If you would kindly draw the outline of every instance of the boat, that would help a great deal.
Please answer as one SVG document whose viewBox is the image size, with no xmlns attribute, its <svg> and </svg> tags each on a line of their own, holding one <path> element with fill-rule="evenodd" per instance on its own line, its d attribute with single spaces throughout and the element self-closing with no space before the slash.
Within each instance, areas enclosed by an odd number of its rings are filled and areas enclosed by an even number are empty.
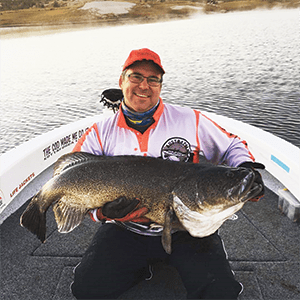
<svg viewBox="0 0 300 300">
<path fill-rule="evenodd" d="M 47 242 L 43 245 L 29 232 L 19 225 L 19 218 L 28 202 L 52 176 L 54 162 L 62 155 L 71 152 L 76 142 L 93 123 L 102 118 L 106 118 L 114 113 L 117 105 L 102 97 L 105 107 L 100 115 L 85 118 L 53 130 L 35 138 L 5 153 L 0 156 L 0 211 L 2 278 L 1 276 L 4 299 L 10 299 L 13 295 L 18 299 L 75 299 L 69 289 L 73 274 L 73 270 L 83 254 L 99 224 L 86 219 L 78 228 L 66 235 L 57 232 L 54 219 L 50 211 L 47 223 L 49 233 Z M 295 299 L 300 297 L 299 268 L 299 257 L 300 175 L 300 149 L 290 143 L 263 130 L 240 121 L 212 113 L 201 111 L 208 117 L 230 132 L 237 134 L 240 138 L 247 141 L 249 149 L 257 160 L 266 166 L 265 170 L 260 171 L 267 189 L 264 199 L 256 203 L 245 204 L 244 208 L 237 213 L 238 221 L 226 221 L 220 229 L 220 234 L 224 241 L 231 265 L 238 278 L 244 284 L 244 292 L 240 295 L 240 299 Z M 140 283 L 123 297 L 129 299 L 185 299 L 185 290 L 177 271 L 159 261 L 154 268 L 154 279 Z"/>
</svg>

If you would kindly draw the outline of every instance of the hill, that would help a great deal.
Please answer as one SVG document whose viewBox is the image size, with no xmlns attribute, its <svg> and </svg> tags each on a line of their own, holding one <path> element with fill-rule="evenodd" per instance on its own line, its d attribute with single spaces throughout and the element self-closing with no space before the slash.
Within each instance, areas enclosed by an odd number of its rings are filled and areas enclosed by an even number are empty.
<svg viewBox="0 0 300 300">
<path fill-rule="evenodd" d="M 19 31 L 31 31 L 45 29 L 56 29 L 85 27 L 126 24 L 131 23 L 145 23 L 170 20 L 171 19 L 187 18 L 194 14 L 204 13 L 227 12 L 239 10 L 249 10 L 259 8 L 271 8 L 275 7 L 290 8 L 295 8 L 300 6 L 300 0 L 256 0 L 234 1 L 228 0 L 224 1 L 212 0 L 195 0 L 191 1 L 187 0 L 130 0 L 124 1 L 120 0 L 112 1 L 67 0 L 0 0 L 0 27 L 2 36 L 12 32 L 11 27 L 14 32 Z M 124 11 L 116 10 L 121 6 L 127 3 L 131 7 Z M 99 6 L 109 8 L 104 11 L 99 9 Z M 88 3 L 92 8 L 86 9 Z"/>
</svg>

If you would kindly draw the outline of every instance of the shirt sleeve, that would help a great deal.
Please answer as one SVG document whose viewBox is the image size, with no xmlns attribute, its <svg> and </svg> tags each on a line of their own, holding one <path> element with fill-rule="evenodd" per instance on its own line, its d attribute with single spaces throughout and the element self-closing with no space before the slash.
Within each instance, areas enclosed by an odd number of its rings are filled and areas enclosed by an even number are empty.
<svg viewBox="0 0 300 300">
<path fill-rule="evenodd" d="M 75 146 L 73 150 L 73 152 L 86 152 L 97 155 L 103 155 L 103 148 L 98 129 L 96 122 L 93 126 L 88 129 L 85 133 L 78 141 Z"/>
<path fill-rule="evenodd" d="M 246 141 L 241 140 L 238 136 L 228 132 L 206 116 L 202 114 L 200 116 L 199 129 L 199 135 L 200 147 L 205 155 L 206 159 L 215 164 L 226 164 L 233 167 L 239 166 L 242 163 L 248 161 L 254 161 L 254 157 L 250 152 L 247 145 Z"/>
</svg>

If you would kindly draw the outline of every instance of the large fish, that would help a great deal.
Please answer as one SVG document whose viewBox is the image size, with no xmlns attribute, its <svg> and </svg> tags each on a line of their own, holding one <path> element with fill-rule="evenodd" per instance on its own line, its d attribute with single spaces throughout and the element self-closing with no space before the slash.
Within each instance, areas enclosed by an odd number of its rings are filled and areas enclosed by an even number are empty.
<svg viewBox="0 0 300 300">
<path fill-rule="evenodd" d="M 163 226 L 162 243 L 166 252 L 171 253 L 171 229 L 187 230 L 191 235 L 198 237 L 205 237 L 216 231 L 224 222 L 243 206 L 245 202 L 260 193 L 262 187 L 254 182 L 254 172 L 245 168 L 234 168 L 203 163 L 198 164 L 175 162 L 150 157 L 128 156 L 98 156 L 81 152 L 63 155 L 55 164 L 53 176 L 32 199 L 21 217 L 21 224 L 33 233 L 44 243 L 46 232 L 46 211 L 52 205 L 59 232 L 69 232 L 79 225 L 90 210 L 101 207 L 106 203 L 123 196 L 140 199 L 141 205 L 148 208 L 148 213 L 144 216 Z"/>
</svg>

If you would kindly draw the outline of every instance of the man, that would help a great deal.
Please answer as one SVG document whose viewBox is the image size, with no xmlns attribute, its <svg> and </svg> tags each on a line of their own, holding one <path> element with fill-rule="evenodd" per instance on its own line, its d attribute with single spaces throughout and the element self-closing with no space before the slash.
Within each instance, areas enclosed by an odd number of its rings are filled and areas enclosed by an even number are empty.
<svg viewBox="0 0 300 300">
<path fill-rule="evenodd" d="M 169 256 L 161 246 L 161 229 L 151 226 L 151 221 L 144 217 L 148 210 L 139 206 L 139 200 L 121 197 L 90 213 L 95 221 L 110 220 L 100 227 L 82 260 L 76 269 L 72 292 L 79 299 L 111 299 L 116 298 L 141 280 L 149 277 L 149 263 L 158 260 L 166 260 L 178 270 L 187 291 L 187 299 L 236 299 L 242 289 L 241 285 L 236 281 L 230 268 L 222 242 L 217 232 L 208 237 L 202 238 L 194 238 L 187 232 L 176 232 L 172 234 L 172 252 Z M 246 143 L 223 129 L 198 111 L 186 108 L 165 104 L 160 97 L 164 72 L 159 55 L 148 49 L 139 49 L 131 52 L 124 65 L 119 84 L 124 96 L 119 110 L 114 116 L 94 124 L 77 143 L 74 150 L 88 152 L 98 155 L 133 155 L 159 157 L 163 159 L 198 162 L 200 156 L 215 164 L 226 164 L 234 167 L 239 166 L 263 168 L 261 164 L 255 163 Z M 256 170 L 256 181 L 263 185 L 260 175 Z"/>
</svg>

